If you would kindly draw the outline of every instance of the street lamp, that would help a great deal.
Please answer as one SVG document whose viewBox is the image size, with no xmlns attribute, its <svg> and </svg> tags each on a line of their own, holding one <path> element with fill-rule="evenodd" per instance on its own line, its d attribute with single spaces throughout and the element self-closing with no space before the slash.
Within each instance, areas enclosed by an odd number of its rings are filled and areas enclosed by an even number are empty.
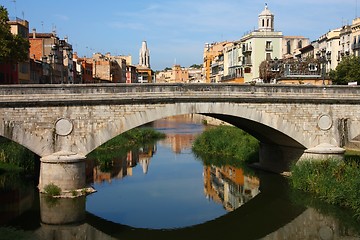
<svg viewBox="0 0 360 240">
<path fill-rule="evenodd" d="M 62 85 L 64 82 L 64 67 L 63 56 L 63 52 L 64 44 L 62 40 L 61 40 L 59 44 L 60 60 L 61 76 L 61 81 L 60 81 Z"/>
<path fill-rule="evenodd" d="M 51 49 L 51 53 L 49 55 L 50 64 L 51 70 L 50 74 L 51 76 L 50 81 L 51 79 L 51 84 L 54 83 L 52 82 L 57 83 L 56 79 L 55 77 L 55 82 L 54 80 L 53 82 L 54 74 L 54 69 L 57 70 L 56 65 L 58 62 L 58 52 L 57 54 L 58 46 L 56 45 L 52 45 Z"/>
<path fill-rule="evenodd" d="M 53 82 L 53 64 L 54 60 L 53 62 L 54 55 L 55 54 L 51 53 L 49 55 L 49 68 L 50 80 L 50 84 L 54 83 Z"/>
</svg>

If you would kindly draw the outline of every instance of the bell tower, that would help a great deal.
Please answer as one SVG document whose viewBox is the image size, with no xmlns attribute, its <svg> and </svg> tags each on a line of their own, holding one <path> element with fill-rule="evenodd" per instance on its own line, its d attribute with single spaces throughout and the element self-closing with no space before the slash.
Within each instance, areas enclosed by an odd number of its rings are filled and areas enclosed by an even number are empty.
<svg viewBox="0 0 360 240">
<path fill-rule="evenodd" d="M 273 32 L 274 30 L 274 16 L 268 8 L 267 4 L 265 2 L 265 9 L 260 13 L 259 17 L 258 26 L 258 30 L 264 32 Z"/>
<path fill-rule="evenodd" d="M 146 41 L 143 41 L 142 44 L 142 46 L 139 53 L 139 64 L 140 66 L 150 68 L 150 52 L 148 48 L 147 49 L 147 45 Z"/>
</svg>

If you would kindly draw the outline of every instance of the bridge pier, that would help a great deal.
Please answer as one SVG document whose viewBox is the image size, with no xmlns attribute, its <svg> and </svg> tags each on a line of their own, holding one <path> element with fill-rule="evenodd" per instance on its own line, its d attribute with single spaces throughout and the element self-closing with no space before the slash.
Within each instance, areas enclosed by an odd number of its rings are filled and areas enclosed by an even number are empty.
<svg viewBox="0 0 360 240">
<path fill-rule="evenodd" d="M 61 188 L 63 194 L 74 190 L 84 189 L 86 185 L 85 162 L 85 156 L 70 152 L 60 151 L 48 156 L 41 158 L 39 185 L 38 186 L 40 193 L 45 193 L 44 188 L 49 184 L 53 184 Z"/>
<path fill-rule="evenodd" d="M 292 163 L 300 159 L 303 154 L 304 150 L 299 148 L 284 146 L 265 143 L 260 143 L 259 158 L 259 167 L 266 170 L 278 173 L 288 172 Z"/>
<path fill-rule="evenodd" d="M 260 143 L 259 160 L 260 158 L 259 165 L 260 168 L 274 172 L 280 173 L 289 171 L 291 164 L 301 161 L 320 160 L 334 159 L 343 160 L 344 158 L 345 149 L 326 143 L 321 144 L 313 148 L 305 149 L 296 148 L 277 145 L 268 144 L 264 143 Z"/>
<path fill-rule="evenodd" d="M 345 149 L 340 147 L 335 146 L 328 143 L 323 143 L 313 148 L 310 148 L 305 150 L 303 155 L 300 160 L 304 161 L 305 160 L 320 160 L 333 159 L 344 160 L 344 157 Z"/>
</svg>

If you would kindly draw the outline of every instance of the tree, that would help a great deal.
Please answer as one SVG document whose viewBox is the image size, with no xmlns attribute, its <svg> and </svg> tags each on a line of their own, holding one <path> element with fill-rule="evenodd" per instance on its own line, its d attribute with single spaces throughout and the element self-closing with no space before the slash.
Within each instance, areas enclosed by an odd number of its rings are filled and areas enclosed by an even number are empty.
<svg viewBox="0 0 360 240">
<path fill-rule="evenodd" d="M 7 9 L 0 5 L 0 63 L 16 63 L 26 61 L 28 58 L 28 54 L 30 45 L 28 39 L 25 39 L 18 35 L 13 35 L 10 30 L 10 26 L 8 23 L 9 19 Z"/>
<path fill-rule="evenodd" d="M 194 64 L 190 66 L 190 68 L 199 69 L 203 68 L 202 67 L 202 65 L 200 64 Z"/>
<path fill-rule="evenodd" d="M 330 77 L 334 85 L 345 85 L 349 83 L 350 82 L 355 82 L 360 83 L 360 56 L 356 56 L 352 55 L 342 59 L 342 60 L 338 65 L 334 71 L 333 69 L 330 73 Z"/>
</svg>

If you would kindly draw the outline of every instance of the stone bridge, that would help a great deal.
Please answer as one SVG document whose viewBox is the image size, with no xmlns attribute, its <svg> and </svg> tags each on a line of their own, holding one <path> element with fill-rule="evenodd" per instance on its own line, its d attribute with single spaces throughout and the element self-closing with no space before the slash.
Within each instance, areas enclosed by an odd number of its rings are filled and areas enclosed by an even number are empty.
<svg viewBox="0 0 360 240">
<path fill-rule="evenodd" d="M 51 181 L 66 191 L 85 187 L 84 160 L 87 154 L 109 140 L 126 131 L 161 118 L 184 114 L 201 114 L 214 117 L 230 123 L 250 133 L 260 141 L 260 165 L 274 171 L 286 171 L 290 163 L 306 157 L 342 156 L 346 145 L 360 138 L 360 88 L 343 86 L 267 85 L 209 84 L 133 84 L 129 85 L 115 84 L 95 85 L 30 85 L 0 86 L 0 135 L 18 143 L 41 156 L 41 165 L 39 186 L 40 190 Z"/>
</svg>

